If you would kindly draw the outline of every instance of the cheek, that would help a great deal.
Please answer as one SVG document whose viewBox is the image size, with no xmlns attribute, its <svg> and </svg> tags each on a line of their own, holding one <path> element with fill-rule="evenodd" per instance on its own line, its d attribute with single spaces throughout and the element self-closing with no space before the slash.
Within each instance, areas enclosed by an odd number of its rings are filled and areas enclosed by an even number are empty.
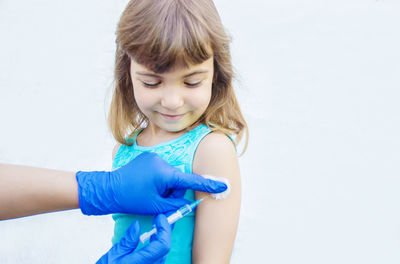
<svg viewBox="0 0 400 264">
<path fill-rule="evenodd" d="M 191 105 L 199 109 L 204 111 L 207 107 L 208 106 L 211 99 L 211 87 L 209 88 L 207 88 L 196 91 L 191 97 Z"/>
<path fill-rule="evenodd" d="M 136 86 L 134 85 L 133 91 L 135 100 L 140 110 L 142 110 L 142 112 L 152 105 L 152 98 L 153 98 L 149 93 L 144 91 L 142 87 L 134 88 L 138 86 Z"/>
</svg>

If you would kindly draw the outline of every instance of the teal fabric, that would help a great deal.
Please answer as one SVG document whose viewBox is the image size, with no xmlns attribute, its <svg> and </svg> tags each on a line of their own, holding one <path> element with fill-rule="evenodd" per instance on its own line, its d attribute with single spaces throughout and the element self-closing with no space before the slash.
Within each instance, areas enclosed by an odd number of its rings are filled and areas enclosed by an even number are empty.
<svg viewBox="0 0 400 264">
<path fill-rule="evenodd" d="M 192 130 L 171 141 L 164 142 L 155 146 L 148 147 L 138 146 L 135 138 L 132 146 L 121 145 L 115 156 L 113 163 L 113 170 L 121 167 L 140 154 L 147 151 L 156 153 L 173 166 L 186 173 L 192 173 L 193 158 L 200 141 L 212 130 L 205 125 L 200 125 Z M 191 263 L 191 256 L 195 217 L 195 212 L 193 212 L 175 223 L 171 238 L 171 249 L 168 255 L 165 263 Z M 124 235 L 130 224 L 136 220 L 140 221 L 141 233 L 150 230 L 153 225 L 153 220 L 154 216 L 147 216 L 123 214 L 113 214 L 113 218 L 115 222 L 114 231 L 114 235 L 112 239 L 113 244 L 118 243 Z M 194 201 L 195 199 L 194 191 L 188 190 L 184 197 L 189 200 Z M 138 248 L 144 246 L 140 242 Z"/>
</svg>

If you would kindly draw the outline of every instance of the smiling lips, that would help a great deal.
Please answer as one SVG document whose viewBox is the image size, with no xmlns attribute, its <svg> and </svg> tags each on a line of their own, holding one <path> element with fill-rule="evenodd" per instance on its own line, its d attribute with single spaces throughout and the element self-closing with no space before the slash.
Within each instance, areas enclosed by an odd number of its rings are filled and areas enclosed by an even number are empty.
<svg viewBox="0 0 400 264">
<path fill-rule="evenodd" d="M 164 118 L 168 120 L 177 120 L 181 119 L 184 115 L 185 114 L 177 115 L 169 115 L 160 113 L 160 115 Z"/>
</svg>

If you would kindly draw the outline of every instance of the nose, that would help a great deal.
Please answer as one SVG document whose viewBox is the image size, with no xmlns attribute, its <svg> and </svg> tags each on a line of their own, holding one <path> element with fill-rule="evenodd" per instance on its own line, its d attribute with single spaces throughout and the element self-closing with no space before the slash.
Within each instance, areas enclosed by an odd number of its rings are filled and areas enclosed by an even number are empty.
<svg viewBox="0 0 400 264">
<path fill-rule="evenodd" d="M 183 97 L 179 91 L 176 90 L 178 89 L 166 89 L 164 93 L 163 94 L 161 101 L 161 106 L 167 109 L 172 111 L 178 109 L 183 106 L 184 102 Z"/>
</svg>

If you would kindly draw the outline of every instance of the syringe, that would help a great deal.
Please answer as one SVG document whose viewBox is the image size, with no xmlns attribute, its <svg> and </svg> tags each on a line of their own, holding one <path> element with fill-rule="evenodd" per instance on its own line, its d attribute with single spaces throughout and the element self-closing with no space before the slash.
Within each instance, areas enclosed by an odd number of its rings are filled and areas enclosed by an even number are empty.
<svg viewBox="0 0 400 264">
<path fill-rule="evenodd" d="M 203 201 L 204 198 L 197 200 L 190 204 L 187 204 L 179 209 L 174 213 L 167 218 L 169 224 L 171 225 L 191 212 L 196 208 L 199 203 Z M 140 242 L 145 243 L 151 236 L 157 232 L 157 230 L 155 226 L 154 228 L 147 232 L 143 233 L 140 237 Z"/>
</svg>

